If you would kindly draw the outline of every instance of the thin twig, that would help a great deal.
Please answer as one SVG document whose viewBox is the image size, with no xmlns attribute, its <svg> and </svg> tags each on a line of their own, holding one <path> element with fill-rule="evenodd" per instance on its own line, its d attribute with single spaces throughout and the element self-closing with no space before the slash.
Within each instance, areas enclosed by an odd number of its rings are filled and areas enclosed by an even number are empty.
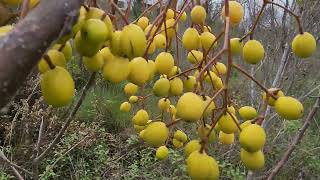
<svg viewBox="0 0 320 180">
<path fill-rule="evenodd" d="M 29 175 L 31 175 L 33 174 L 29 171 L 17 165 L 9 160 L 4 154 L 2 150 L 0 150 L 0 157 L 3 161 L 4 162 L 8 164 L 10 166 L 11 166 L 12 169 L 15 169 L 15 171 L 18 172 L 16 169 L 18 169 L 24 172 Z"/>
</svg>

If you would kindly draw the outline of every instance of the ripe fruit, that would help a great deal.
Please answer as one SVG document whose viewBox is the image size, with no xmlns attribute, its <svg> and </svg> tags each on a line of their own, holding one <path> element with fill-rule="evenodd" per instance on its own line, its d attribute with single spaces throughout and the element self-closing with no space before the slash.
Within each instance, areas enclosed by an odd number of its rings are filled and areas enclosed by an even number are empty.
<svg viewBox="0 0 320 180">
<path fill-rule="evenodd" d="M 217 180 L 219 177 L 219 170 L 218 163 L 212 157 L 208 156 L 205 152 L 201 153 L 199 151 L 195 151 L 191 153 L 187 159 L 187 169 L 188 175 L 192 178 L 190 179 L 197 180 L 204 179 Z"/>
<path fill-rule="evenodd" d="M 289 120 L 296 120 L 302 117 L 304 113 L 304 108 L 300 101 L 292 97 L 287 96 L 283 96 L 278 98 L 275 103 L 275 111 L 283 118 Z"/>
<path fill-rule="evenodd" d="M 129 81 L 135 84 L 140 86 L 142 85 L 149 80 L 149 73 L 150 73 L 148 69 L 149 66 L 147 61 L 143 58 L 141 57 L 137 57 L 130 61 L 129 65 L 130 67 L 130 72 L 128 78 Z"/>
<path fill-rule="evenodd" d="M 185 11 L 184 11 L 181 16 L 179 20 L 181 21 L 179 22 L 185 22 L 187 18 L 187 15 Z"/>
<path fill-rule="evenodd" d="M 186 134 L 180 130 L 178 130 L 174 133 L 174 137 L 173 138 L 183 143 L 185 143 L 187 140 L 188 139 Z"/>
<path fill-rule="evenodd" d="M 160 160 L 163 160 L 167 158 L 168 156 L 168 152 L 169 154 L 168 148 L 165 146 L 161 146 L 157 149 L 156 154 L 156 158 Z"/>
<path fill-rule="evenodd" d="M 134 125 L 134 127 L 135 131 L 139 133 L 147 127 L 145 126 Z"/>
<path fill-rule="evenodd" d="M 132 83 L 129 83 L 125 85 L 124 90 L 125 94 L 129 96 L 131 96 L 137 93 L 138 89 L 138 86 Z"/>
<path fill-rule="evenodd" d="M 176 109 L 174 105 L 170 105 L 168 111 L 170 114 L 175 115 L 176 115 L 177 110 Z"/>
<path fill-rule="evenodd" d="M 250 120 L 256 117 L 257 116 L 257 112 L 256 109 L 250 106 L 243 106 L 245 107 L 241 107 L 239 110 L 239 113 L 242 119 L 243 118 L 245 120 Z"/>
<path fill-rule="evenodd" d="M 240 55 L 241 51 L 242 53 L 243 44 L 241 40 L 240 42 L 240 38 L 233 38 L 231 39 L 230 40 L 230 47 L 232 55 L 237 56 L 235 55 Z"/>
<path fill-rule="evenodd" d="M 246 151 L 243 149 L 241 149 L 240 157 L 242 162 L 246 168 L 250 169 L 251 170 L 258 170 L 263 168 L 265 163 L 265 160 L 263 152 L 260 150 L 256 152 L 251 153 Z"/>
<path fill-rule="evenodd" d="M 180 68 L 176 67 L 178 66 L 173 66 L 173 67 L 170 72 L 168 76 L 169 78 L 174 76 L 181 72 Z"/>
<path fill-rule="evenodd" d="M 200 140 L 192 140 L 190 141 L 189 141 L 186 145 L 184 149 L 184 154 L 187 158 L 192 152 L 196 151 L 199 151 L 201 149 L 201 145 L 199 141 Z"/>
<path fill-rule="evenodd" d="M 228 112 L 233 113 L 231 114 L 236 114 L 236 111 L 234 107 L 229 105 L 227 107 Z"/>
<path fill-rule="evenodd" d="M 222 79 L 218 77 L 218 78 L 215 79 L 214 84 L 215 89 L 218 90 L 222 88 L 223 88 L 224 85 Z"/>
<path fill-rule="evenodd" d="M 235 120 L 238 124 L 238 120 L 237 118 L 233 113 L 231 118 L 231 115 L 229 113 L 225 113 L 227 114 L 222 115 L 218 121 L 219 126 L 221 131 L 223 131 L 225 133 L 230 134 L 234 133 L 238 131 L 238 128 L 235 122 L 234 122 Z"/>
<path fill-rule="evenodd" d="M 266 140 L 266 135 L 264 129 L 260 126 L 256 124 L 251 124 L 240 132 L 240 136 L 239 138 L 240 144 L 242 148 L 249 152 L 255 152 L 263 148 L 264 145 Z"/>
<path fill-rule="evenodd" d="M 158 101 L 158 106 L 161 111 L 163 111 L 167 110 L 170 106 L 170 100 L 166 98 L 163 98 Z"/>
<path fill-rule="evenodd" d="M 130 96 L 129 98 L 129 102 L 132 104 L 136 103 L 137 102 L 139 98 L 136 96 Z"/>
<path fill-rule="evenodd" d="M 196 94 L 191 92 L 186 92 L 188 93 L 183 94 L 178 101 L 176 106 L 177 110 L 177 116 L 181 118 L 183 120 L 187 122 L 195 122 L 199 120 L 202 115 L 204 108 L 204 104 L 201 98 Z"/>
<path fill-rule="evenodd" d="M 149 145 L 154 147 L 158 147 L 164 145 L 168 137 L 169 130 L 168 129 L 166 126 L 166 124 L 162 122 L 151 122 L 146 128 L 142 136 L 143 140 Z"/>
<path fill-rule="evenodd" d="M 198 32 L 195 28 L 187 28 L 182 37 L 182 41 L 183 45 L 184 48 L 190 51 L 191 50 L 193 50 L 198 49 L 199 45 L 200 41 L 201 43 L 200 38 Z"/>
<path fill-rule="evenodd" d="M 70 59 L 71 61 L 72 55 L 72 48 L 70 43 L 68 40 L 68 43 L 67 41 L 61 51 L 64 55 L 66 61 L 67 63 Z M 62 44 L 55 44 L 52 49 L 60 50 L 59 49 L 61 48 Z"/>
<path fill-rule="evenodd" d="M 162 34 L 157 34 L 154 38 L 154 43 L 155 41 L 156 48 L 164 49 L 166 46 L 166 37 Z"/>
<path fill-rule="evenodd" d="M 88 71 L 97 72 L 102 68 L 104 64 L 104 60 L 102 55 L 99 51 L 97 54 L 91 57 L 83 57 L 83 62 L 85 67 Z"/>
<path fill-rule="evenodd" d="M 203 59 L 203 52 L 195 50 L 191 50 L 188 54 L 187 56 L 187 60 L 192 64 L 195 64 L 201 62 Z"/>
<path fill-rule="evenodd" d="M 176 139 L 172 139 L 173 146 L 178 149 L 179 147 L 180 149 L 183 145 L 183 142 L 181 142 Z"/>
<path fill-rule="evenodd" d="M 4 36 L 5 35 L 9 32 L 14 28 L 12 25 L 4 25 L 6 26 L 1 26 L 0 29 L 0 37 Z"/>
<path fill-rule="evenodd" d="M 162 24 L 161 29 L 161 34 L 162 34 L 169 39 L 171 39 L 175 36 L 176 32 L 177 30 L 178 32 L 178 25 L 177 23 L 174 27 L 175 21 L 175 19 L 170 19 L 166 20 L 165 24 Z M 164 30 L 166 29 L 166 31 Z M 166 28 L 165 27 L 166 25 Z"/>
<path fill-rule="evenodd" d="M 156 46 L 154 41 L 152 41 L 150 45 L 148 51 L 149 56 L 150 55 L 154 53 L 156 49 Z"/>
<path fill-rule="evenodd" d="M 131 104 L 128 102 L 123 102 L 120 106 L 120 111 L 125 112 L 129 112 L 131 108 Z"/>
<path fill-rule="evenodd" d="M 136 57 L 143 56 L 144 53 L 147 47 L 147 42 L 146 37 L 142 29 L 138 26 L 134 24 L 130 24 L 130 25 L 125 26 L 122 31 L 122 33 L 120 37 L 120 44 L 121 50 L 127 57 L 132 58 Z"/>
<path fill-rule="evenodd" d="M 247 127 L 252 124 L 252 121 L 251 120 L 247 120 L 240 125 L 241 130 L 245 129 Z"/>
<path fill-rule="evenodd" d="M 149 23 L 149 19 L 146 17 L 144 16 L 140 18 L 139 19 L 136 24 L 143 30 L 145 30 Z"/>
<path fill-rule="evenodd" d="M 74 42 L 75 47 L 78 53 L 83 56 L 90 57 L 94 55 L 99 51 L 102 44 L 94 44 L 90 43 L 82 38 L 80 32 L 78 32 L 75 37 Z"/>
<path fill-rule="evenodd" d="M 121 48 L 118 47 L 121 47 L 121 43 L 120 45 L 121 41 L 120 40 L 122 35 L 122 31 L 115 31 L 112 35 L 110 45 L 110 49 L 112 53 L 113 54 L 118 56 L 122 56 L 123 55 L 121 51 Z"/>
<path fill-rule="evenodd" d="M 198 5 L 194 7 L 191 12 L 191 17 L 192 23 L 199 24 L 204 24 L 206 17 L 207 14 L 206 13 L 205 9 L 201 6 Z"/>
<path fill-rule="evenodd" d="M 215 135 L 215 131 L 213 129 L 211 132 L 210 131 L 211 130 L 211 126 L 208 124 L 207 124 L 204 126 L 202 125 L 198 127 L 197 132 L 197 133 L 200 138 L 200 139 L 204 140 L 204 139 L 208 138 L 208 143 L 210 143 L 214 141 L 216 137 Z M 208 137 L 209 132 L 211 133 L 210 134 Z"/>
<path fill-rule="evenodd" d="M 238 25 L 241 21 L 244 15 L 244 11 L 243 8 L 240 3 L 239 3 L 235 1 L 229 1 L 229 13 L 230 21 L 232 25 Z M 225 7 L 223 7 L 222 12 L 222 17 L 225 18 Z"/>
<path fill-rule="evenodd" d="M 155 95 L 156 96 L 161 97 L 168 96 L 170 88 L 170 83 L 168 79 L 164 77 L 161 78 L 155 82 L 153 88 L 153 92 Z"/>
<path fill-rule="evenodd" d="M 208 96 L 203 96 L 202 98 L 204 102 L 204 108 L 207 108 L 204 113 L 204 118 L 205 118 L 211 115 L 213 110 L 215 109 L 215 104 L 213 100 L 212 102 L 212 99 Z"/>
<path fill-rule="evenodd" d="M 264 48 L 260 42 L 256 40 L 250 40 L 244 45 L 243 50 L 243 57 L 245 61 L 246 62 L 250 64 L 256 64 L 260 62 L 264 57 L 264 52 L 265 54 Z"/>
<path fill-rule="evenodd" d="M 176 77 L 174 78 L 170 81 L 170 94 L 174 96 L 178 96 L 182 94 L 183 92 L 183 82 L 180 78 Z"/>
<path fill-rule="evenodd" d="M 161 74 L 164 74 L 169 75 L 170 72 L 174 65 L 174 60 L 173 56 L 169 53 L 165 52 L 162 52 L 156 57 L 155 62 L 156 67 L 157 71 Z"/>
<path fill-rule="evenodd" d="M 105 41 L 109 35 L 110 32 L 109 32 L 107 27 L 105 23 L 102 20 L 98 19 L 89 19 L 85 21 L 81 28 L 81 38 L 85 41 L 94 44 L 99 44 Z"/>
<path fill-rule="evenodd" d="M 215 74 L 220 75 L 226 74 L 227 70 L 226 66 L 222 63 L 218 62 L 212 66 L 212 70 Z"/>
<path fill-rule="evenodd" d="M 90 7 L 89 10 L 88 12 L 87 10 L 86 19 L 99 19 L 103 16 L 104 12 L 103 10 L 98 8 L 92 7 Z"/>
<path fill-rule="evenodd" d="M 150 24 L 145 28 L 144 32 L 147 37 L 152 37 L 153 37 L 156 32 L 157 28 L 158 27 L 152 24 Z M 149 36 L 148 35 L 149 33 Z"/>
<path fill-rule="evenodd" d="M 204 76 L 205 78 L 205 80 L 207 83 L 211 83 L 211 80 L 215 85 L 215 82 L 218 78 L 216 74 L 214 72 L 210 71 L 209 70 L 209 74 L 206 72 Z"/>
<path fill-rule="evenodd" d="M 154 76 L 156 72 L 156 69 L 155 62 L 151 60 L 148 60 L 148 70 L 150 71 L 149 74 L 149 80 L 148 78 L 149 81 L 154 79 Z"/>
<path fill-rule="evenodd" d="M 200 36 L 201 44 L 203 48 L 207 51 L 210 49 L 208 48 L 212 49 L 217 46 L 217 42 L 214 43 L 214 42 L 216 39 L 216 38 L 212 33 L 208 32 L 203 32 Z"/>
<path fill-rule="evenodd" d="M 74 82 L 69 72 L 65 69 L 61 67 L 57 66 L 53 69 L 51 69 L 45 72 L 41 77 L 40 86 L 41 84 L 41 91 L 45 101 L 50 105 L 54 107 L 61 107 L 66 105 L 70 103 L 72 100 L 74 96 L 75 91 L 75 87 Z"/>
<path fill-rule="evenodd" d="M 222 131 L 220 131 L 219 134 L 219 142 L 222 144 L 226 145 L 230 145 L 234 143 L 234 135 L 233 133 L 229 134 L 225 133 Z"/>
<path fill-rule="evenodd" d="M 210 26 L 206 25 L 204 26 L 203 27 L 203 31 L 206 32 L 212 32 L 212 30 Z"/>
<path fill-rule="evenodd" d="M 134 115 L 132 119 L 134 124 L 136 125 L 143 126 L 147 124 L 149 119 L 149 115 L 148 114 L 145 110 L 142 109 L 140 110 Z"/>
<path fill-rule="evenodd" d="M 271 88 L 267 90 L 272 93 L 278 98 L 284 96 L 284 93 L 280 90 L 275 89 L 277 88 Z M 268 103 L 270 106 L 274 106 L 276 99 L 272 98 L 274 97 L 269 96 L 268 99 Z M 262 97 L 263 95 L 263 101 L 265 101 L 267 97 L 266 92 L 263 92 Z"/>
<path fill-rule="evenodd" d="M 189 92 L 193 90 L 194 87 L 196 82 L 196 78 L 193 76 L 188 76 L 186 80 L 184 82 L 184 87 L 185 91 Z"/>
<path fill-rule="evenodd" d="M 112 61 L 113 59 L 113 53 L 112 55 L 111 51 L 109 47 L 104 47 L 104 48 L 100 50 L 101 55 L 103 56 L 104 62 Z"/>
<path fill-rule="evenodd" d="M 53 65 L 58 66 L 65 68 L 66 64 L 66 61 L 64 55 L 60 51 L 54 50 L 49 50 L 47 53 L 50 59 L 53 64 Z M 41 72 L 39 73 L 43 73 L 49 70 L 50 69 L 48 64 L 44 58 L 43 58 L 39 61 L 38 66 L 38 70 Z"/>
<path fill-rule="evenodd" d="M 126 58 L 121 57 L 117 56 L 114 56 L 113 60 L 111 61 L 106 62 L 103 68 L 103 75 L 104 79 L 109 81 L 113 83 L 119 83 L 127 79 L 128 76 L 130 72 L 129 64 L 129 60 Z"/>
<path fill-rule="evenodd" d="M 313 35 L 307 32 L 302 33 L 304 34 L 299 34 L 293 39 L 292 44 L 292 49 L 294 54 L 300 58 L 306 58 L 312 56 L 312 55 L 316 50 L 316 41 Z"/>
</svg>

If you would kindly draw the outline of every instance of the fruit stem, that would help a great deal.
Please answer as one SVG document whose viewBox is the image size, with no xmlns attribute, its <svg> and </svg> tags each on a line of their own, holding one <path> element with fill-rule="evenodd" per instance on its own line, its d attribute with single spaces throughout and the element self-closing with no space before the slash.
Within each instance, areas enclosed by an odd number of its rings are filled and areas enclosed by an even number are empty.
<svg viewBox="0 0 320 180">
<path fill-rule="evenodd" d="M 181 119 L 178 119 L 174 121 L 167 124 L 166 123 L 166 127 L 170 127 L 182 121 Z"/>
<path fill-rule="evenodd" d="M 52 62 L 50 58 L 46 53 L 45 55 L 44 53 L 43 58 L 47 63 L 50 69 L 54 69 L 55 67 L 55 66 Z"/>
</svg>

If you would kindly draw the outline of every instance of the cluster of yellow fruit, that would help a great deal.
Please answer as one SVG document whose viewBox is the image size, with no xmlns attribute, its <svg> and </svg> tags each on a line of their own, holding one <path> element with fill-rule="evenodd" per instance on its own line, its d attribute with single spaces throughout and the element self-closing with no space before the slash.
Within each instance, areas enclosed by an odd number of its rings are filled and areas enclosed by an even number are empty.
<svg viewBox="0 0 320 180">
<path fill-rule="evenodd" d="M 23 2 L 23 0 L 0 0 L 0 2 L 10 6 L 21 6 Z M 31 9 L 35 7 L 40 1 L 41 0 L 29 0 L 29 9 Z"/>
</svg>

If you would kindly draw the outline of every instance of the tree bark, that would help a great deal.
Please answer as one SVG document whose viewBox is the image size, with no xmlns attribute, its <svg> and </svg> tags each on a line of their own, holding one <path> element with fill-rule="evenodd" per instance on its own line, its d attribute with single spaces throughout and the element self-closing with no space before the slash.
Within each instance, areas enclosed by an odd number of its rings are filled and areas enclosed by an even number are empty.
<svg viewBox="0 0 320 180">
<path fill-rule="evenodd" d="M 2 38 L 0 38 L 0 108 L 4 107 L 11 99 L 38 61 L 52 43 L 59 37 L 66 34 L 70 31 L 73 24 L 77 19 L 80 7 L 83 0 L 61 0 L 57 1 L 49 0 L 44 0 L 22 20 L 18 23 L 12 31 Z"/>
</svg>

